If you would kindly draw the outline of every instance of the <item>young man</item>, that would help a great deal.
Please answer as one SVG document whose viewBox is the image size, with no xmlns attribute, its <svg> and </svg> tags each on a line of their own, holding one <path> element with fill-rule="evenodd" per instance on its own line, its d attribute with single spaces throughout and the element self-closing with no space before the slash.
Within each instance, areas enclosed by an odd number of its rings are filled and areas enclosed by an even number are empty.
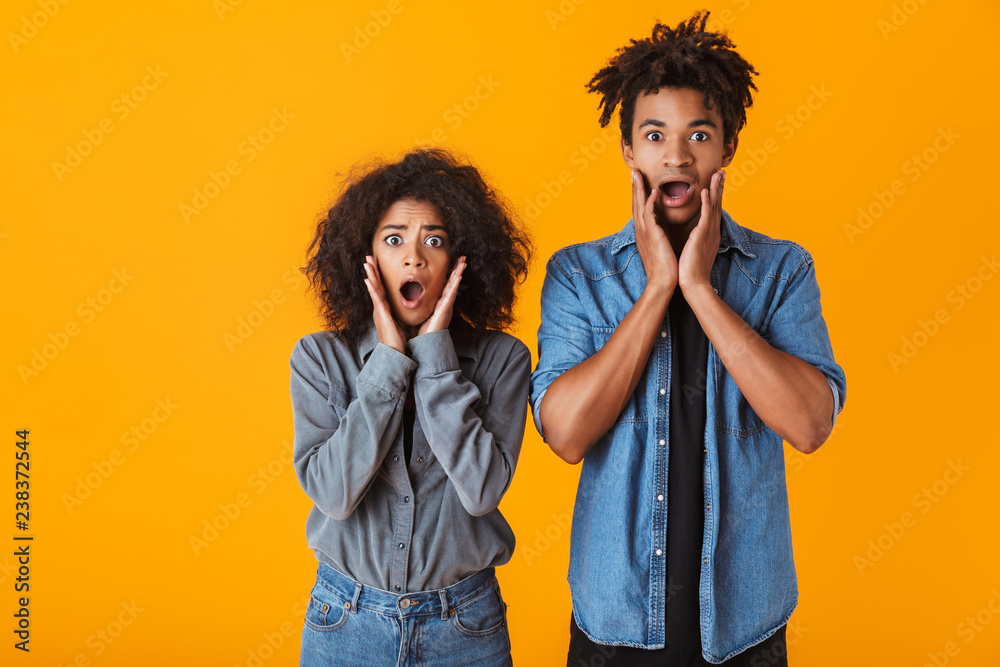
<svg viewBox="0 0 1000 667">
<path fill-rule="evenodd" d="M 550 259 L 543 288 L 538 367 L 533 375 L 531 401 L 536 425 L 554 452 L 569 463 L 583 462 L 573 520 L 569 581 L 574 602 L 568 665 L 629 665 L 785 665 L 784 626 L 798 602 L 781 440 L 808 454 L 827 439 L 846 394 L 845 376 L 832 355 L 811 255 L 793 242 L 774 240 L 736 224 L 721 208 L 725 166 L 732 162 L 752 98 L 754 70 L 725 35 L 705 31 L 708 14 L 698 14 L 673 29 L 657 23 L 650 39 L 631 42 L 591 79 L 589 89 L 602 95 L 602 127 L 620 103 L 622 155 L 631 172 L 633 219 L 616 235 L 562 249 Z"/>
</svg>

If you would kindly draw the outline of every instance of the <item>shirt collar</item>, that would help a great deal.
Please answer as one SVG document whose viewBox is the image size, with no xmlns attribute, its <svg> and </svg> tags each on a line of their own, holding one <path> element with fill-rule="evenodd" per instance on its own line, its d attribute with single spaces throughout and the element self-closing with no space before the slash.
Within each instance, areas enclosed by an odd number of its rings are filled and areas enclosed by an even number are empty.
<svg viewBox="0 0 1000 667">
<path fill-rule="evenodd" d="M 475 340 L 465 331 L 458 331 L 452 330 L 452 339 L 456 354 L 460 358 L 466 358 L 474 361 L 478 360 L 478 349 Z M 358 350 L 361 356 L 362 360 L 366 362 L 368 358 L 375 348 L 379 341 L 377 331 L 373 324 L 366 332 L 358 343 Z"/>
<path fill-rule="evenodd" d="M 750 258 L 757 256 L 750 249 L 749 241 L 743 228 L 734 222 L 727 212 L 723 209 L 721 218 L 719 254 L 730 249 L 735 249 Z M 617 253 L 624 248 L 635 243 L 634 219 L 630 219 L 624 228 L 613 237 L 612 244 L 612 252 Z"/>
</svg>

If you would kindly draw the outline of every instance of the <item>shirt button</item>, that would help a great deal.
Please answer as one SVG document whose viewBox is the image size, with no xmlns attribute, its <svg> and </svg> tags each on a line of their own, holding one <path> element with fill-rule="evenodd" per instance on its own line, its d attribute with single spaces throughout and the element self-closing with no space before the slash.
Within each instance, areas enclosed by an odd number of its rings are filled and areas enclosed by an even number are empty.
<svg viewBox="0 0 1000 667">
<path fill-rule="evenodd" d="M 664 496 L 661 494 L 657 496 L 658 501 L 662 501 L 664 500 Z"/>
<path fill-rule="evenodd" d="M 398 454 L 397 456 L 393 456 L 393 461 L 396 462 L 399 460 Z"/>
<path fill-rule="evenodd" d="M 417 458 L 418 463 L 423 463 L 424 461 L 424 457 L 421 456 Z"/>
<path fill-rule="evenodd" d="M 719 293 L 718 289 L 714 288 L 713 289 L 714 292 L 717 296 Z"/>
<path fill-rule="evenodd" d="M 398 585 L 395 585 L 394 588 L 395 591 L 399 592 L 401 589 L 402 588 Z"/>
<path fill-rule="evenodd" d="M 398 548 L 403 549 L 405 546 L 405 544 L 401 542 L 401 543 L 398 544 Z"/>
<path fill-rule="evenodd" d="M 666 390 L 665 388 L 661 388 L 659 391 L 660 395 L 664 395 L 666 394 Z"/>
<path fill-rule="evenodd" d="M 666 443 L 665 439 L 660 439 L 659 442 L 660 445 L 662 446 L 666 444 Z"/>
<path fill-rule="evenodd" d="M 409 501 L 409 497 L 408 496 L 404 496 L 403 498 L 403 502 L 406 503 L 410 502 Z"/>
<path fill-rule="evenodd" d="M 661 549 L 657 549 L 655 553 L 656 553 L 657 556 L 661 556 L 662 555 L 662 551 Z"/>
<path fill-rule="evenodd" d="M 665 331 L 661 331 L 660 333 L 660 337 L 662 338 L 666 338 L 667 336 L 667 332 Z"/>
</svg>

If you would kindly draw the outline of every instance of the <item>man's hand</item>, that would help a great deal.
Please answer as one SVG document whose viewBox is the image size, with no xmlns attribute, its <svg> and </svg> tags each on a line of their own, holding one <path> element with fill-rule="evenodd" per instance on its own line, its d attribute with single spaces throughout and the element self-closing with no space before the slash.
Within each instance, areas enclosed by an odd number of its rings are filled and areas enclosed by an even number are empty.
<svg viewBox="0 0 1000 667">
<path fill-rule="evenodd" d="M 637 170 L 632 168 L 632 204 L 636 243 L 647 277 L 647 285 L 664 289 L 668 296 L 672 294 L 678 280 L 678 262 L 672 247 L 664 231 L 656 221 L 653 210 L 655 200 L 658 194 L 655 189 L 647 197 L 642 174 Z"/>
<path fill-rule="evenodd" d="M 691 231 L 678 263 L 678 281 L 682 290 L 686 293 L 700 287 L 707 287 L 711 289 L 710 278 L 711 272 L 719 247 L 721 232 L 721 206 L 725 175 L 724 171 L 720 170 L 711 175 L 710 188 L 701 190 L 701 215 L 697 226 Z"/>
<path fill-rule="evenodd" d="M 393 317 L 385 293 L 376 261 L 373 256 L 366 256 L 366 262 L 364 266 L 367 276 L 364 281 L 373 302 L 373 319 L 380 342 L 404 354 L 406 338 L 402 329 L 399 324 Z"/>
<path fill-rule="evenodd" d="M 466 266 L 466 256 L 460 256 L 456 263 L 430 317 L 421 324 L 418 331 L 418 335 L 448 328 L 453 312 L 453 308 L 462 275 Z"/>
</svg>

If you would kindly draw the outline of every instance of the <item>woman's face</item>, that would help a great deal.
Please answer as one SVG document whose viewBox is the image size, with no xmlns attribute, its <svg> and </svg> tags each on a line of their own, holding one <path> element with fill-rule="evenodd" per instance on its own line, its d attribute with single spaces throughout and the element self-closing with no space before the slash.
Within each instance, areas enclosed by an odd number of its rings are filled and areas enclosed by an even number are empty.
<svg viewBox="0 0 1000 667">
<path fill-rule="evenodd" d="M 372 242 L 374 258 L 378 266 L 385 291 L 394 318 L 404 327 L 417 327 L 431 316 L 447 281 L 451 263 L 451 243 L 446 229 L 435 206 L 426 202 L 410 199 L 401 199 L 391 206 L 377 226 Z"/>
</svg>

